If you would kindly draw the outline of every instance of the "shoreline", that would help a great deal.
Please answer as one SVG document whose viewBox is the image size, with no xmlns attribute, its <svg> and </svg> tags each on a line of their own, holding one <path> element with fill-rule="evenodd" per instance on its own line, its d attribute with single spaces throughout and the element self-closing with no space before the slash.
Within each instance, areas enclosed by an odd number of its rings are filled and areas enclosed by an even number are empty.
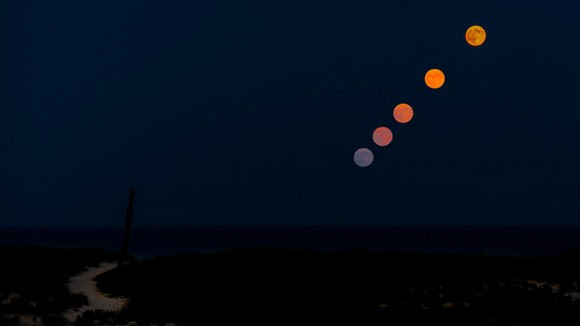
<svg viewBox="0 0 580 326">
<path fill-rule="evenodd" d="M 101 292 L 97 287 L 95 279 L 96 277 L 117 267 L 117 263 L 107 262 L 102 262 L 96 267 L 87 267 L 86 270 L 70 278 L 68 282 L 67 286 L 71 294 L 79 294 L 84 296 L 88 299 L 88 304 L 75 309 L 71 309 L 65 312 L 64 316 L 69 322 L 74 323 L 78 317 L 87 311 L 95 311 L 118 312 L 122 310 L 127 305 L 127 300 L 122 298 L 116 298 L 110 297 Z"/>
</svg>

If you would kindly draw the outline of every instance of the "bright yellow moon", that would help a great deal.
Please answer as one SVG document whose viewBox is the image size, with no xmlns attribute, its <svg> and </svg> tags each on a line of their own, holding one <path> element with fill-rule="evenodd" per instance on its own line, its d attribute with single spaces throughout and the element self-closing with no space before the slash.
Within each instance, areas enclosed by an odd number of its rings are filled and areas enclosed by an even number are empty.
<svg viewBox="0 0 580 326">
<path fill-rule="evenodd" d="M 486 33 L 484 29 L 480 26 L 476 25 L 469 27 L 466 32 L 465 36 L 467 43 L 471 45 L 472 46 L 479 46 L 483 44 L 485 42 L 486 38 Z"/>
<path fill-rule="evenodd" d="M 441 70 L 437 69 L 431 69 L 426 73 L 425 78 L 425 82 L 427 86 L 433 89 L 437 89 L 441 87 L 442 87 L 445 82 L 445 76 L 443 72 Z"/>
</svg>

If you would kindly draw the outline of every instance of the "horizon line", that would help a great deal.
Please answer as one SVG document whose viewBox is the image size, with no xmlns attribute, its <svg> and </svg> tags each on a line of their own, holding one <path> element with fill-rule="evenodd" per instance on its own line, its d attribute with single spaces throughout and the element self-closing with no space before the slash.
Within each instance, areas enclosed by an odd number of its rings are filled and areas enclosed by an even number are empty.
<svg viewBox="0 0 580 326">
<path fill-rule="evenodd" d="M 133 228 L 176 228 L 180 227 L 195 228 L 323 228 L 328 227 L 333 228 L 371 228 L 375 227 L 379 228 L 390 227 L 395 228 L 399 227 L 406 228 L 427 227 L 434 228 L 457 227 L 580 227 L 580 223 L 576 224 L 253 224 L 249 225 L 223 224 L 210 225 L 206 224 L 201 225 L 189 224 L 168 224 L 164 225 L 158 224 L 153 224 L 133 225 Z M 0 228 L 120 228 L 124 228 L 124 225 L 88 225 L 66 224 L 42 225 L 16 225 L 12 224 L 8 225 L 0 225 Z"/>
</svg>

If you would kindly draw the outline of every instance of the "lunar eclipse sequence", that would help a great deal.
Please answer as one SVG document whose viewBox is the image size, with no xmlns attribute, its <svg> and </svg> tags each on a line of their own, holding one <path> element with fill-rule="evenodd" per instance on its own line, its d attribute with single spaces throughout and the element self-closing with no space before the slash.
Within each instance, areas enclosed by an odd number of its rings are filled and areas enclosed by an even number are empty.
<svg viewBox="0 0 580 326">
<path fill-rule="evenodd" d="M 480 46 L 485 42 L 486 36 L 486 32 L 481 26 L 473 25 L 466 30 L 465 37 L 466 42 L 471 46 L 476 47 Z M 425 86 L 435 90 L 441 88 L 445 82 L 445 74 L 439 69 L 434 68 L 427 71 L 424 78 Z M 409 122 L 413 119 L 414 113 L 412 106 L 406 103 L 399 103 L 393 110 L 393 117 L 398 123 L 405 124 Z M 384 147 L 388 146 L 393 141 L 393 133 L 388 127 L 380 126 L 373 131 L 372 136 L 373 141 L 377 146 Z M 374 162 L 374 154 L 369 148 L 358 148 L 354 154 L 354 163 L 360 167 L 368 167 Z"/>
</svg>

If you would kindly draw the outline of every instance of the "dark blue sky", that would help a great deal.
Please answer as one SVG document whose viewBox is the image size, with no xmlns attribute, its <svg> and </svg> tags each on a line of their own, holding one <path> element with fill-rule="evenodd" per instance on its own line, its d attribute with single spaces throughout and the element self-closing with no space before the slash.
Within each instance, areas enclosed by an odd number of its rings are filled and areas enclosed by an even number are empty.
<svg viewBox="0 0 580 326">
<path fill-rule="evenodd" d="M 379 224 L 580 224 L 580 150 L 578 89 L 580 85 L 580 28 L 576 21 L 580 6 L 571 1 L 285 1 L 13 1 L 0 2 L 0 225 L 121 225 L 130 186 L 137 189 L 135 222 L 140 225 Z M 481 48 L 470 48 L 464 41 L 465 29 L 475 23 L 485 27 L 489 38 Z M 423 84 L 424 72 L 435 66 L 446 72 L 447 82 L 440 91 L 432 91 Z M 416 109 L 413 122 L 396 126 L 391 108 L 405 101 Z M 358 147 L 369 147 L 375 152 L 375 163 L 366 170 L 355 166 L 351 156 Z M 372 144 L 372 131 L 383 124 L 394 130 L 394 142 L 385 149 Z"/>
</svg>

